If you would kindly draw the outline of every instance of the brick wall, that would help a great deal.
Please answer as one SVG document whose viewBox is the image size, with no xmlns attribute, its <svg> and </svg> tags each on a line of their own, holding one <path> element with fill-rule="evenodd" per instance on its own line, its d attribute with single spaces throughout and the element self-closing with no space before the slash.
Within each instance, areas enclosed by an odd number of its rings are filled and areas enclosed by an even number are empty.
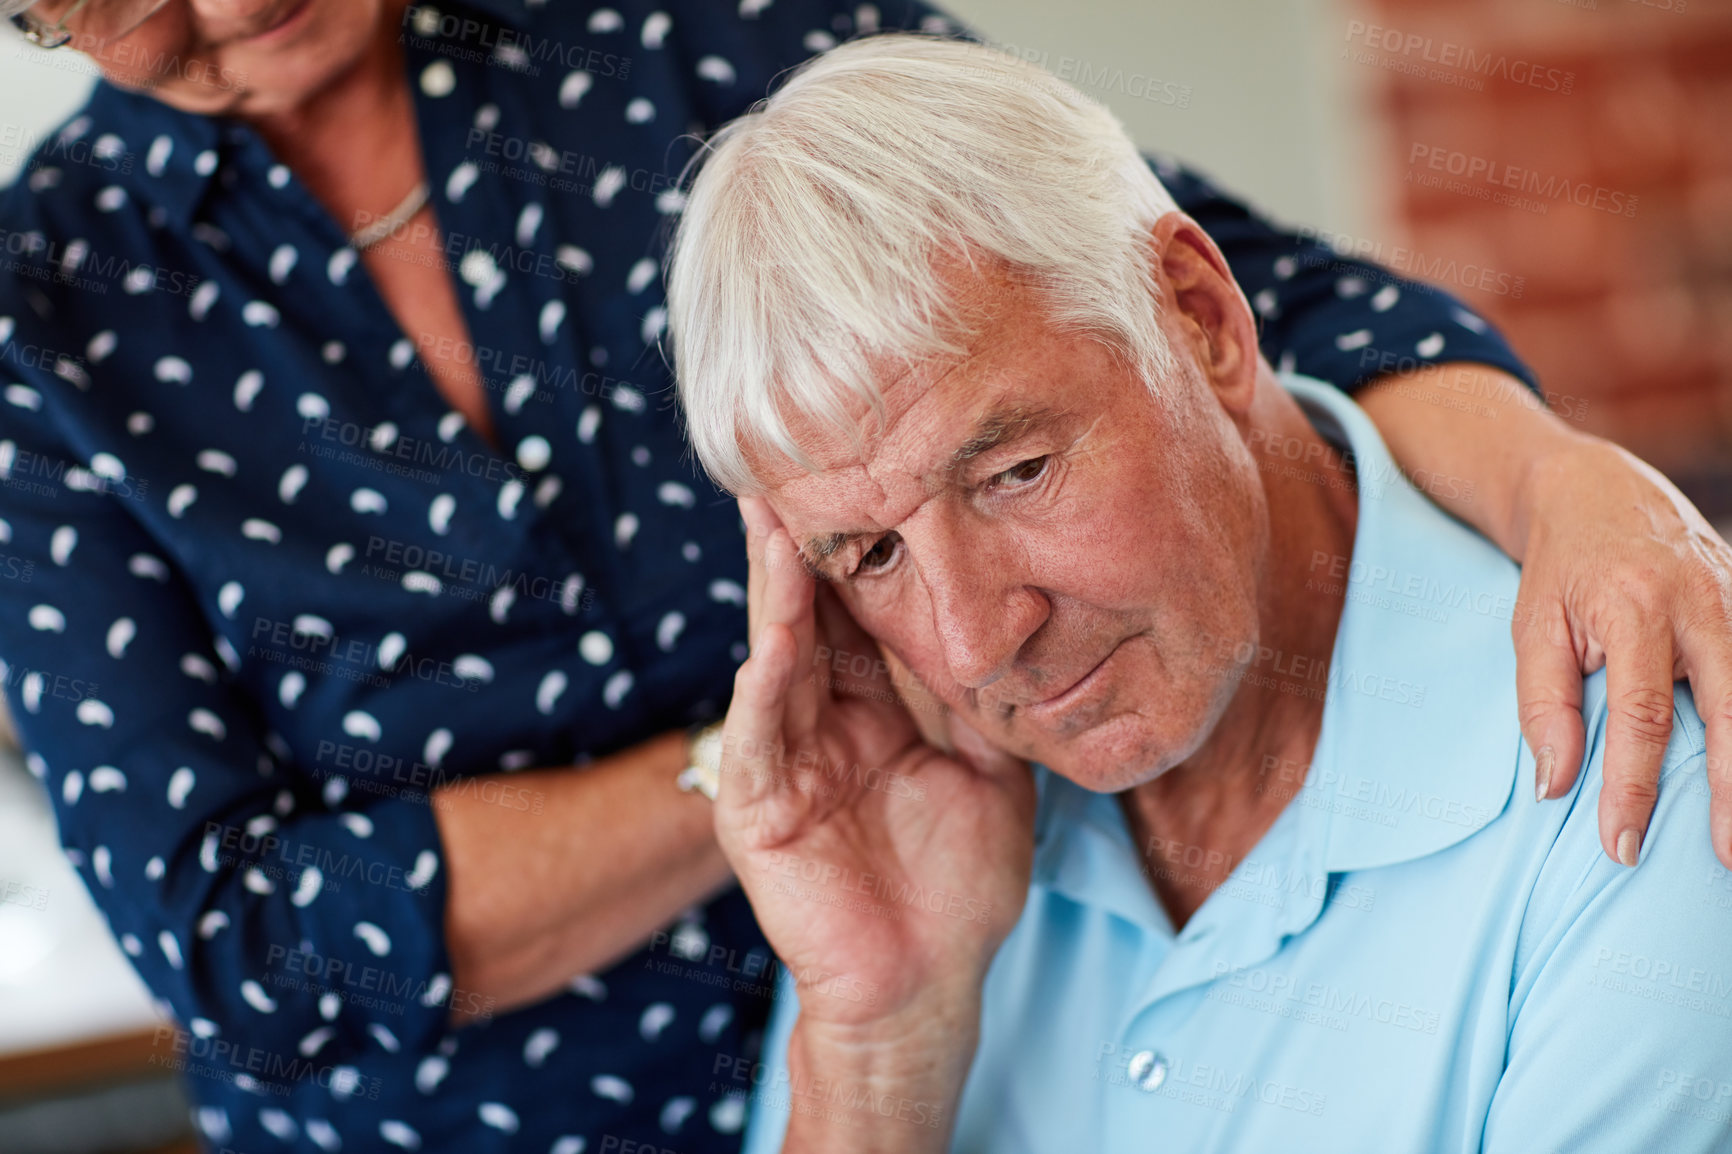
<svg viewBox="0 0 1732 1154">
<path fill-rule="evenodd" d="M 1672 474 L 1714 515 L 1732 514 L 1732 0 L 1355 0 L 1343 36 L 1342 68 L 1363 68 L 1385 143 L 1375 177 L 1388 183 L 1412 273 L 1432 273 L 1502 326 L 1541 375 L 1558 411 L 1627 445 Z"/>
</svg>

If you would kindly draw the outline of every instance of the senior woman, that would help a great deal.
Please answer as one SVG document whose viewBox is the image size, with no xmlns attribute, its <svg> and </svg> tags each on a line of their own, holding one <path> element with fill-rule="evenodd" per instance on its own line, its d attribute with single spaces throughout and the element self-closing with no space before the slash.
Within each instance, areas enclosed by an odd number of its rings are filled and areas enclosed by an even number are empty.
<svg viewBox="0 0 1732 1154">
<path fill-rule="evenodd" d="M 666 394 L 657 237 L 683 201 L 670 179 L 691 152 L 679 139 L 742 114 L 786 68 L 842 39 L 882 27 L 947 28 L 928 8 L 834 3 L 541 5 L 482 0 L 417 9 L 395 0 L 0 0 L 37 42 L 86 52 L 106 74 L 87 107 L 41 147 L 0 208 L 7 258 L 0 276 L 0 544 L 0 656 L 31 767 L 53 796 L 63 841 L 126 953 L 188 1035 L 177 1047 L 207 1140 L 236 1150 L 735 1150 L 749 1069 L 773 982 L 769 952 L 715 845 L 706 801 L 674 785 L 689 762 L 685 726 L 719 715 L 746 644 L 746 560 L 735 510 L 693 470 Z M 1558 794 L 1574 777 L 1582 739 L 1571 706 L 1578 668 L 1605 660 L 1634 708 L 1614 737 L 1619 781 L 1603 812 L 1609 850 L 1647 826 L 1673 669 L 1694 676 L 1705 715 L 1726 714 L 1728 556 L 1692 509 L 1652 473 L 1556 424 L 1508 387 L 1526 372 L 1493 331 L 1449 299 L 1278 232 L 1194 177 L 1162 169 L 1181 205 L 1209 228 L 1258 302 L 1270 359 L 1359 392 L 1409 469 L 1449 480 L 1433 493 L 1527 562 L 1522 675 L 1528 737 L 1555 768 L 1539 789 Z M 1494 422 L 1434 404 L 1460 379 L 1488 389 Z M 1376 388 L 1387 355 L 1421 367 L 1396 388 Z M 1732 859 L 1732 824 L 1720 823 L 1714 844 Z"/>
</svg>

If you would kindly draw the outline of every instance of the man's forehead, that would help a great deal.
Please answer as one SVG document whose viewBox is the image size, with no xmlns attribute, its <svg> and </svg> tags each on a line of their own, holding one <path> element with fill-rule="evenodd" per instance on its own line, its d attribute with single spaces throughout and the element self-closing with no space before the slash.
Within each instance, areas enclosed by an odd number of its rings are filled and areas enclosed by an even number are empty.
<svg viewBox="0 0 1732 1154">
<path fill-rule="evenodd" d="M 1013 279 L 980 270 L 962 289 L 977 325 L 963 355 L 917 359 L 886 359 L 873 365 L 884 405 L 877 416 L 862 398 L 848 401 L 848 415 L 862 431 L 858 436 L 799 415 L 787 421 L 790 435 L 818 468 L 814 472 L 778 453 L 748 454 L 765 496 L 811 561 L 836 547 L 838 534 L 881 532 L 906 519 L 919 505 L 944 489 L 970 460 L 1058 415 L 1059 399 L 1047 385 L 1062 378 L 1076 337 L 1053 328 L 1037 295 Z"/>
<path fill-rule="evenodd" d="M 973 403 L 930 406 L 932 412 L 911 411 L 892 424 L 886 435 L 851 460 L 811 473 L 794 466 L 766 495 L 810 564 L 821 565 L 853 536 L 880 533 L 904 521 L 927 501 L 962 482 L 970 464 L 978 458 L 1061 419 L 1064 411 L 1043 401 L 1000 390 L 966 399 Z"/>
</svg>

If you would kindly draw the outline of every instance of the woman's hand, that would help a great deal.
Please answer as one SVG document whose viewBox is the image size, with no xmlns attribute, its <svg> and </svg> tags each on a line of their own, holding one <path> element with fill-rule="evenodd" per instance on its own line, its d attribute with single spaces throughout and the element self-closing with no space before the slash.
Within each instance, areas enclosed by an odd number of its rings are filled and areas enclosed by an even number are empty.
<svg viewBox="0 0 1732 1154">
<path fill-rule="evenodd" d="M 926 1008 L 933 993 L 974 999 L 994 952 L 1020 915 L 1031 870 L 1034 792 L 1029 769 L 952 720 L 951 735 L 960 752 L 950 756 L 925 742 L 880 665 L 873 676 L 836 679 L 835 669 L 860 662 L 814 661 L 821 651 L 878 656 L 877 646 L 805 569 L 790 538 L 765 502 L 745 498 L 751 571 L 752 651 L 739 673 L 725 726 L 721 789 L 715 811 L 717 835 L 772 945 L 794 976 L 802 993 L 802 1022 L 854 1028 L 900 1019 Z"/>
<path fill-rule="evenodd" d="M 1732 869 L 1732 549 L 1669 481 L 1636 457 L 1607 442 L 1587 437 L 1535 464 L 1525 489 L 1525 559 L 1514 623 L 1522 730 L 1536 754 L 1538 797 L 1556 797 L 1574 785 L 1584 753 L 1580 676 L 1606 666 L 1609 711 L 1600 815 L 1601 840 L 1609 855 L 1633 866 L 1656 801 L 1661 762 L 1673 725 L 1673 681 L 1688 677 L 1697 709 L 1707 726 L 1712 842 L 1721 861 Z"/>
<path fill-rule="evenodd" d="M 1565 793 L 1578 778 L 1584 751 L 1581 679 L 1606 667 L 1609 716 L 1599 817 L 1603 847 L 1609 856 L 1632 866 L 1656 802 L 1661 765 L 1673 721 L 1673 681 L 1687 677 L 1707 732 L 1712 841 L 1720 861 L 1732 869 L 1732 549 L 1669 481 L 1636 457 L 1598 438 L 1577 432 L 1546 410 L 1519 380 L 1485 365 L 1452 363 L 1380 380 L 1358 396 L 1406 473 L 1453 482 L 1421 485 L 1438 503 L 1488 536 L 1524 566 L 1513 624 L 1522 732 L 1537 757 L 1536 792 L 1542 799 Z"/>
</svg>

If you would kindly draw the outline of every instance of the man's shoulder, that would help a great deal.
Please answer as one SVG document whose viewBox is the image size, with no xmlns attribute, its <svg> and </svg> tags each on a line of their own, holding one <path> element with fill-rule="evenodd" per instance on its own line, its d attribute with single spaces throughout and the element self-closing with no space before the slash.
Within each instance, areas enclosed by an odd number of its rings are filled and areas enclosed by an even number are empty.
<svg viewBox="0 0 1732 1154">
<path fill-rule="evenodd" d="M 1708 825 L 1710 797 L 1706 771 L 1706 731 L 1687 682 L 1675 683 L 1671 734 L 1662 759 L 1658 801 L 1644 837 L 1638 866 L 1631 870 L 1610 859 L 1604 851 L 1600 829 L 1600 799 L 1604 790 L 1608 730 L 1613 711 L 1603 670 L 1584 679 L 1582 712 L 1586 739 L 1584 761 L 1576 786 L 1565 796 L 1543 804 L 1566 808 L 1536 878 L 1526 920 L 1532 943 L 1578 921 L 1603 916 L 1605 905 L 1642 904 L 1637 920 L 1653 928 L 1651 940 L 1660 941 L 1673 919 L 1691 920 L 1707 912 L 1709 922 L 1722 923 L 1726 945 L 1732 948 L 1732 903 L 1716 912 L 1696 909 L 1702 899 L 1720 883 L 1732 880 L 1714 855 Z"/>
<path fill-rule="evenodd" d="M 1696 708 L 1690 684 L 1684 680 L 1673 684 L 1672 724 L 1670 737 L 1662 760 L 1662 788 L 1667 777 L 1694 770 L 1706 770 L 1706 726 Z M 1582 712 L 1587 735 L 1584 775 L 1589 768 L 1596 777 L 1600 776 L 1612 709 L 1609 696 L 1606 672 L 1602 669 L 1584 679 Z"/>
</svg>

